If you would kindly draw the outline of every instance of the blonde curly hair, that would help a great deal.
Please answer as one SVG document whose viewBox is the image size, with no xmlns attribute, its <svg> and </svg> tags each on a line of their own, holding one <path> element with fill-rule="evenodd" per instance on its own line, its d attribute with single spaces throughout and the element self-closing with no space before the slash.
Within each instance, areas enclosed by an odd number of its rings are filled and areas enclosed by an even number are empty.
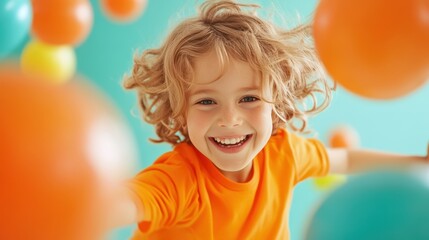
<svg viewBox="0 0 429 240">
<path fill-rule="evenodd" d="M 246 62 L 261 75 L 263 89 L 267 87 L 272 91 L 273 117 L 273 134 L 280 127 L 288 127 L 295 131 L 302 132 L 306 129 L 307 121 L 307 116 L 320 112 L 330 104 L 332 89 L 329 85 L 326 75 L 315 51 L 311 36 L 311 25 L 304 24 L 289 30 L 284 30 L 258 17 L 255 10 L 260 6 L 252 4 L 240 4 L 230 0 L 223 0 L 219 1 L 209 0 L 202 4 L 196 17 L 189 18 L 180 23 L 169 35 L 166 40 L 160 48 L 146 50 L 140 55 L 135 55 L 132 73 L 124 78 L 124 88 L 137 90 L 144 120 L 149 123 L 155 125 L 159 139 L 150 139 L 154 142 L 167 142 L 174 145 L 189 140 L 186 130 L 186 122 L 187 92 L 192 83 L 194 70 L 193 62 L 204 53 L 214 50 L 225 65 L 227 59 L 232 58 Z M 301 124 L 297 127 L 296 120 L 300 120 Z M 316 103 L 321 98 L 322 104 Z M 317 97 L 315 93 L 319 93 L 321 97 Z M 307 107 L 308 102 L 311 106 Z"/>
</svg>

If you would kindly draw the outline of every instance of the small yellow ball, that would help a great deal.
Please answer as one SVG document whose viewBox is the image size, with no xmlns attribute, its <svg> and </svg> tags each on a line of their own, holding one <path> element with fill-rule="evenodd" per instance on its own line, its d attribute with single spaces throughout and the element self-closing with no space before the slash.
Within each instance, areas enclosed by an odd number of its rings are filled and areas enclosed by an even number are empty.
<svg viewBox="0 0 429 240">
<path fill-rule="evenodd" d="M 73 48 L 67 45 L 51 45 L 36 41 L 31 41 L 26 46 L 23 51 L 21 58 L 21 67 L 24 72 L 30 74 L 34 74 L 45 78 L 57 83 L 62 83 L 67 81 L 73 77 L 76 69 L 76 56 Z"/>
</svg>

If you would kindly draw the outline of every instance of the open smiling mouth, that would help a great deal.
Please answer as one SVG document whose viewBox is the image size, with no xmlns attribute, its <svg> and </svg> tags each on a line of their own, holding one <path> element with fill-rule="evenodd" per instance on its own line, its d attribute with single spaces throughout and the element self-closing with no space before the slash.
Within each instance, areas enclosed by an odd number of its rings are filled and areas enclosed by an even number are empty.
<svg viewBox="0 0 429 240">
<path fill-rule="evenodd" d="M 221 147 L 225 148 L 229 148 L 238 147 L 242 145 L 248 141 L 253 135 L 251 134 L 249 134 L 244 136 L 236 138 L 227 138 L 209 137 L 209 138 L 212 142 Z"/>
</svg>

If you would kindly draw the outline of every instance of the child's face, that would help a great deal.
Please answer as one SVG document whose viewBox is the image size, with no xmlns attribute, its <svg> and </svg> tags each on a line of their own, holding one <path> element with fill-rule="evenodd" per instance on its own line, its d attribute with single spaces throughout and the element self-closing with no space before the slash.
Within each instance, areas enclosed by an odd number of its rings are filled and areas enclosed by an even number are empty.
<svg viewBox="0 0 429 240">
<path fill-rule="evenodd" d="M 189 137 L 194 146 L 203 154 L 212 161 L 217 168 L 226 176 L 239 179 L 247 178 L 252 166 L 252 160 L 265 145 L 272 134 L 272 105 L 262 101 L 260 76 L 246 63 L 232 59 L 226 66 L 224 73 L 218 80 L 212 81 L 220 77 L 221 67 L 214 51 L 200 57 L 195 60 L 195 83 L 191 88 L 188 95 L 189 99 L 186 118 Z M 268 100 L 272 96 L 265 96 Z"/>
</svg>

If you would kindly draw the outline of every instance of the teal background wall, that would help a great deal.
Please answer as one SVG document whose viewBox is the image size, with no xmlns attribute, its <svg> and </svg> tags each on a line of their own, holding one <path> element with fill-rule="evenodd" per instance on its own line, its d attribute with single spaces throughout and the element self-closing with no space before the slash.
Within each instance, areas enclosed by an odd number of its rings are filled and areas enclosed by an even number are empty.
<svg viewBox="0 0 429 240">
<path fill-rule="evenodd" d="M 149 0 L 148 5 L 143 15 L 134 22 L 130 23 L 118 23 L 109 19 L 102 12 L 98 1 L 91 0 L 94 11 L 94 24 L 91 32 L 86 41 L 76 48 L 78 73 L 85 76 L 102 89 L 116 104 L 126 118 L 134 133 L 139 149 L 139 163 L 135 173 L 147 166 L 161 154 L 170 148 L 165 144 L 153 144 L 148 141 L 148 137 L 155 137 L 153 127 L 140 120 L 135 93 L 125 91 L 121 85 L 122 76 L 131 69 L 133 53 L 137 50 L 159 46 L 169 31 L 176 22 L 186 16 L 193 13 L 197 2 L 202 1 L 188 0 Z M 314 129 L 320 139 L 326 141 L 328 131 L 339 124 L 348 124 L 358 131 L 361 139 L 361 145 L 365 147 L 408 154 L 425 154 L 427 144 L 429 140 L 429 83 L 419 90 L 405 97 L 392 101 L 374 101 L 361 98 L 345 91 L 340 87 L 334 94 L 333 102 L 328 109 L 316 117 L 310 120 L 310 127 Z M 294 198 L 290 215 L 291 239 L 296 240 L 300 239 L 308 216 L 318 199 L 326 193 L 315 189 L 311 179 L 298 186 L 294 194 Z M 297 22 L 298 15 L 303 20 L 309 19 L 317 3 L 315 0 L 288 0 L 256 0 L 252 2 L 261 4 L 267 10 L 277 14 L 281 13 L 286 21 L 290 20 L 291 27 Z M 114 240 L 121 240 L 129 237 L 133 227 L 126 227 L 113 232 L 109 239 Z M 19 54 L 21 48 L 16 50 L 14 54 Z"/>
</svg>

